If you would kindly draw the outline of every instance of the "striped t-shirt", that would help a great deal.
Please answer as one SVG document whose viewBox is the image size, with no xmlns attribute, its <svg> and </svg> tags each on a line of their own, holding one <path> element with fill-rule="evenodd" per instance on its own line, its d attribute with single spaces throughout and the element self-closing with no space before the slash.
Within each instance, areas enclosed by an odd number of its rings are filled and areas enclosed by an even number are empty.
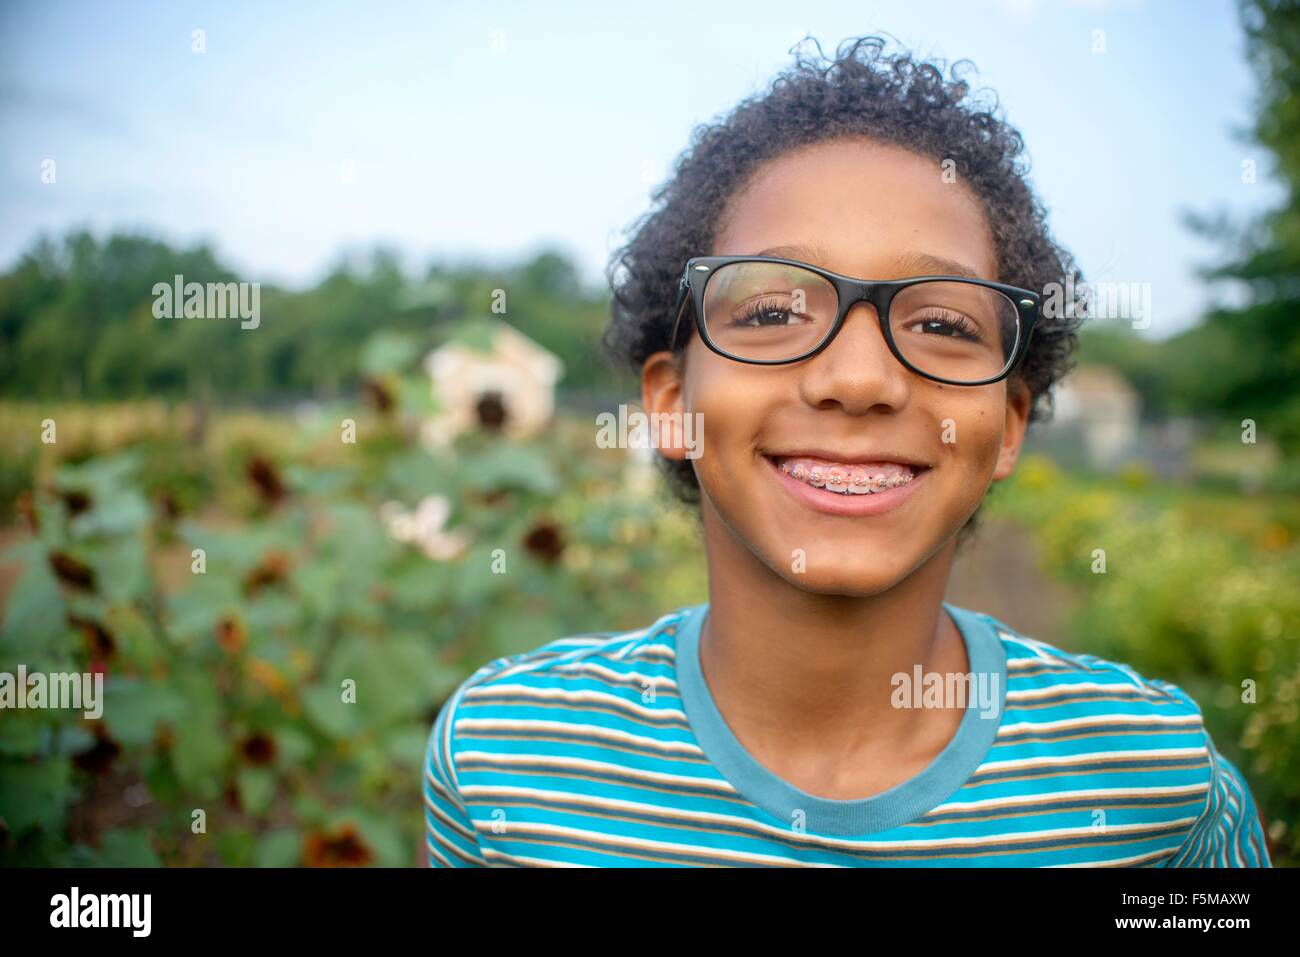
<svg viewBox="0 0 1300 957">
<path fill-rule="evenodd" d="M 919 775 L 867 799 L 837 800 L 810 795 L 776 776 L 750 755 L 727 726 L 703 677 L 697 648 L 708 603 L 676 610 L 638 632 L 574 635 L 484 665 L 457 687 L 434 721 L 424 760 L 425 855 L 430 866 L 1050 866 L 1271 867 L 1253 798 L 1238 769 L 1216 751 L 1195 703 L 1181 688 L 1092 655 L 1071 653 L 1025 636 L 990 616 L 943 603 L 961 631 L 973 674 L 996 675 L 996 709 L 970 699 L 955 735 Z"/>
</svg>

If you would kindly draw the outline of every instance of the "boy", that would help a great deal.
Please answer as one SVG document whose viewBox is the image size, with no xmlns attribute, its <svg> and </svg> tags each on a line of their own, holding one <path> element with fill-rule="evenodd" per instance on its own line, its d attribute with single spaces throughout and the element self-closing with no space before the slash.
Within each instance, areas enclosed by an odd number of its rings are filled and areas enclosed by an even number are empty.
<svg viewBox="0 0 1300 957">
<path fill-rule="evenodd" d="M 1044 310 L 1044 291 L 1079 273 L 1047 234 L 1042 208 L 1021 176 L 1019 134 L 966 99 L 967 85 L 868 39 L 852 42 L 827 69 L 804 63 L 701 135 L 656 198 L 661 204 L 618 255 L 608 347 L 641 372 L 643 405 L 662 419 L 700 414 L 705 430 L 702 456 L 661 434 L 657 444 L 679 496 L 698 505 L 709 572 L 708 603 L 667 612 L 641 631 L 574 636 L 481 667 L 448 700 L 430 734 L 424 781 L 427 862 L 435 866 L 1055 866 L 1269 866 L 1262 833 L 1247 784 L 1210 741 L 1197 706 L 1180 688 L 1086 654 L 1070 654 L 1022 635 L 998 620 L 942 601 L 957 545 L 991 484 L 1012 474 L 1028 423 L 1042 414 L 1076 344 L 1077 310 Z"/>
</svg>

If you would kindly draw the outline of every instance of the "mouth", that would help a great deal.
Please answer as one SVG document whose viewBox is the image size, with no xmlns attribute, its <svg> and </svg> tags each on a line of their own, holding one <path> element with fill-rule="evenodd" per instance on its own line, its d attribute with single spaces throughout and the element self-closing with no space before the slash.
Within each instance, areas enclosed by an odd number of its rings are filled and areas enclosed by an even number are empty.
<svg viewBox="0 0 1300 957">
<path fill-rule="evenodd" d="M 764 455 L 780 485 L 795 499 L 814 510 L 837 515 L 872 515 L 891 510 L 911 497 L 933 467 L 893 452 L 876 457 L 848 456 L 819 451 Z"/>
<path fill-rule="evenodd" d="M 769 455 L 765 456 L 774 467 L 792 479 L 829 492 L 844 495 L 872 495 L 909 485 L 930 467 L 920 463 L 895 459 L 831 459 L 819 454 L 796 453 L 787 455 Z"/>
</svg>

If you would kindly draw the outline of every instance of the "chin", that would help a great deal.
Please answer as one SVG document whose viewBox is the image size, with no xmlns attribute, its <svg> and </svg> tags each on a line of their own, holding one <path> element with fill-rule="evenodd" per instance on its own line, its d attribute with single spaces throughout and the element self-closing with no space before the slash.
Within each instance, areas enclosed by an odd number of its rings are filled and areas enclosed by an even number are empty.
<svg viewBox="0 0 1300 957">
<path fill-rule="evenodd" d="M 837 595 L 849 597 L 871 597 L 885 592 L 894 587 L 907 576 L 909 570 L 900 563 L 888 562 L 882 567 L 881 563 L 858 561 L 847 563 L 840 562 L 834 567 L 819 565 L 814 556 L 809 556 L 806 562 L 806 570 L 802 572 L 793 571 L 788 558 L 783 565 L 768 563 L 788 582 L 803 591 L 816 594 Z"/>
</svg>

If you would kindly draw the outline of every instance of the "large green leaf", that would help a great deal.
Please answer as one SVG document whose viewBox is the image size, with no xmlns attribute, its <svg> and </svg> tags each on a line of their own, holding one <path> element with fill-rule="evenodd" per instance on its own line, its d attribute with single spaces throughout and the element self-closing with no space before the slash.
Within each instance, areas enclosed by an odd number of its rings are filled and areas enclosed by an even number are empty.
<svg viewBox="0 0 1300 957">
<path fill-rule="evenodd" d="M 343 702 L 340 684 L 322 684 L 308 689 L 302 693 L 302 704 L 307 717 L 318 730 L 329 737 L 337 739 L 346 738 L 357 732 L 362 726 L 357 703 Z M 358 701 L 362 698 L 359 692 Z"/>
<path fill-rule="evenodd" d="M 462 463 L 463 473 L 468 484 L 481 490 L 506 489 L 517 489 L 544 495 L 553 495 L 560 490 L 560 481 L 549 459 L 537 448 L 506 443 L 493 443 L 487 450 L 466 458 Z"/>
<path fill-rule="evenodd" d="M 456 672 L 441 663 L 435 648 L 431 642 L 412 635 L 391 635 L 379 640 L 351 636 L 340 643 L 329 671 L 336 688 L 345 677 L 356 681 L 356 704 L 339 706 L 359 710 L 368 729 L 379 729 L 421 712 L 426 706 L 431 694 L 445 688 Z"/>
<path fill-rule="evenodd" d="M 278 828 L 267 833 L 259 839 L 254 856 L 254 865 L 260 867 L 274 867 L 283 868 L 300 866 L 302 862 L 302 832 L 296 828 Z"/>
<path fill-rule="evenodd" d="M 276 789 L 276 779 L 273 772 L 265 768 L 242 768 L 237 775 L 237 785 L 241 805 L 250 815 L 259 816 L 266 811 L 274 797 Z"/>
<path fill-rule="evenodd" d="M 182 590 L 168 597 L 166 603 L 168 611 L 168 630 L 174 640 L 182 642 L 203 636 L 213 635 L 220 621 L 228 616 L 238 614 L 243 601 L 240 581 L 216 572 L 194 575 Z"/>
<path fill-rule="evenodd" d="M 18 836 L 34 826 L 53 831 L 59 827 L 72 794 L 70 785 L 71 767 L 67 760 L 51 759 L 38 762 L 0 760 L 0 818 L 4 819 L 11 834 Z"/>
<path fill-rule="evenodd" d="M 368 376 L 376 376 L 391 372 L 401 372 L 413 362 L 419 353 L 419 338 L 413 334 L 387 330 L 381 330 L 371 335 L 362 346 L 359 361 L 360 370 Z"/>
<path fill-rule="evenodd" d="M 105 684 L 103 719 L 115 740 L 124 745 L 144 745 L 152 741 L 158 724 L 164 721 L 177 724 L 184 720 L 186 703 L 176 689 L 167 685 L 146 683 L 140 679 L 114 676 Z"/>
<path fill-rule="evenodd" d="M 133 868 L 160 867 L 162 863 L 152 845 L 149 832 L 142 828 L 109 830 L 103 834 L 99 852 L 96 856 L 95 865 L 101 867 Z"/>
<path fill-rule="evenodd" d="M 222 770 L 230 751 L 229 742 L 220 725 L 221 710 L 215 690 L 206 675 L 185 673 L 177 678 L 178 689 L 185 702 L 184 710 L 173 726 L 175 738 L 171 751 L 173 764 L 179 783 L 192 795 L 207 798 L 215 797 L 220 791 Z"/>
<path fill-rule="evenodd" d="M 65 634 L 65 609 L 56 578 L 43 555 L 28 561 L 8 597 L 0 640 L 10 654 L 24 654 L 44 648 Z"/>
</svg>

